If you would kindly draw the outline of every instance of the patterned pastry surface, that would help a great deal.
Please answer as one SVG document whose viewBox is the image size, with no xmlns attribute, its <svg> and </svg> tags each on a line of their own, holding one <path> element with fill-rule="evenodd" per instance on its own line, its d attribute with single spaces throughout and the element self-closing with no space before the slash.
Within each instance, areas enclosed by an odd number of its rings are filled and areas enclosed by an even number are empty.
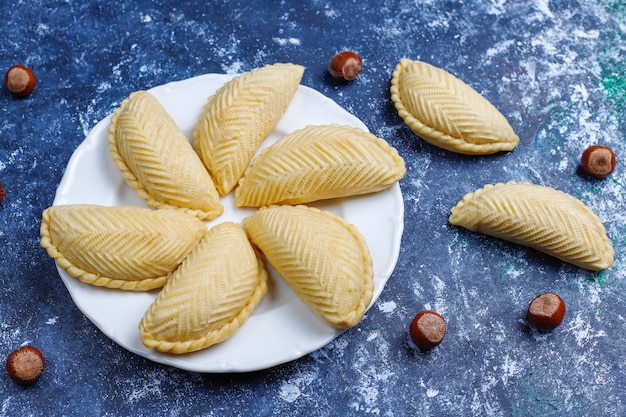
<svg viewBox="0 0 626 417">
<path fill-rule="evenodd" d="M 171 117 L 153 95 L 145 91 L 138 91 L 133 93 L 124 101 L 112 116 L 108 139 L 110 156 L 128 184 L 150 206 L 156 208 L 178 208 L 195 215 L 201 219 L 212 219 L 222 214 L 223 208 L 212 179 L 188 140 Z"/>
<path fill-rule="evenodd" d="M 284 205 L 264 207 L 260 209 L 253 215 L 244 219 L 244 227 L 251 240 L 261 251 L 270 263 L 303 301 L 327 323 L 338 328 L 346 328 L 354 326 L 360 322 L 372 298 L 374 285 L 372 260 L 365 240 L 355 227 L 347 223 L 344 219 L 329 212 L 310 207 Z"/>
<path fill-rule="evenodd" d="M 179 354 L 199 350 L 220 342 L 229 337 L 241 327 L 260 302 L 268 288 L 268 275 L 260 255 L 252 247 L 241 225 L 231 222 L 223 222 L 211 228 L 172 276 L 143 317 L 139 326 L 141 339 L 145 346 L 159 351 Z"/>
<path fill-rule="evenodd" d="M 589 270 L 599 270 L 607 268 L 613 264 L 614 250 L 607 236 L 605 228 L 598 216 L 587 206 L 579 200 L 570 195 L 550 187 L 524 183 L 511 182 L 486 185 L 482 188 L 467 194 L 451 211 L 449 222 L 454 225 L 461 226 L 469 230 L 482 233 L 534 248 L 562 260 Z"/>
<path fill-rule="evenodd" d="M 300 83 L 304 70 L 303 66 L 290 63 L 277 63 L 257 68 L 239 75 L 226 83 L 209 97 L 200 116 L 194 133 L 195 147 L 203 162 L 213 177 L 215 184 L 220 195 L 226 195 L 236 185 L 260 145 L 274 129 L 289 105 Z"/>
<path fill-rule="evenodd" d="M 519 144 L 519 139 L 502 113 L 486 99 L 470 86 L 453 75 L 442 69 L 421 61 L 415 61 L 403 58 L 397 65 L 392 75 L 391 88 L 391 98 L 400 116 L 413 132 L 431 144 L 450 151 L 464 154 L 481 155 L 513 150 Z"/>
<path fill-rule="evenodd" d="M 196 217 L 177 210 L 155 210 L 130 206 L 120 206 L 112 207 L 78 204 L 53 206 L 43 210 L 41 228 L 41 244 L 60 267 L 66 270 L 68 274 L 86 283 L 98 286 L 128 290 L 143 291 L 162 287 L 172 273 L 206 233 L 206 225 Z"/>
<path fill-rule="evenodd" d="M 252 206 L 257 207 L 274 204 L 297 204 L 330 198 L 351 196 L 380 191 L 389 187 L 403 177 L 406 172 L 404 160 L 386 141 L 358 128 L 334 124 L 317 126 L 308 126 L 287 135 L 262 151 L 252 162 L 235 190 L 236 206 Z"/>
</svg>

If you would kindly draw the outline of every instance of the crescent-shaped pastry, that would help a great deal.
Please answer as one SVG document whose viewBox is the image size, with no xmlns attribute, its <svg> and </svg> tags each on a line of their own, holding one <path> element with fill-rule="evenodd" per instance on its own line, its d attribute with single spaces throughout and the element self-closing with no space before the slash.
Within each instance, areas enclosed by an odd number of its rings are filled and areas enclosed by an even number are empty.
<svg viewBox="0 0 626 417">
<path fill-rule="evenodd" d="M 159 351 L 179 354 L 203 349 L 226 339 L 239 329 L 260 302 L 268 288 L 268 274 L 265 268 L 260 254 L 253 249 L 241 225 L 231 222 L 225 222 L 212 227 L 174 273 L 144 315 L 139 325 L 141 339 L 145 346 Z"/>
<path fill-rule="evenodd" d="M 252 162 L 246 171 L 235 191 L 235 205 L 239 207 L 246 206 L 258 207 L 275 204 L 298 204 L 323 199 L 356 195 L 380 191 L 389 187 L 401 179 L 406 173 L 404 161 L 397 151 L 384 140 L 355 127 L 332 124 L 319 126 L 308 126 L 289 134 L 262 151 Z"/>
<path fill-rule="evenodd" d="M 189 141 L 154 96 L 145 91 L 137 91 L 130 95 L 113 114 L 109 130 L 108 141 L 109 152 L 113 161 L 122 174 L 126 182 L 151 208 L 179 208 L 204 220 L 212 219 L 222 214 L 223 208 L 211 177 L 195 152 Z"/>
<path fill-rule="evenodd" d="M 483 233 L 536 249 L 559 259 L 589 270 L 599 270 L 607 268 L 613 264 L 614 250 L 608 239 L 604 225 L 591 209 L 579 200 L 563 192 L 548 187 L 524 183 L 509 182 L 489 185 L 468 194 L 450 211 L 449 223 L 477 232 Z"/>
<path fill-rule="evenodd" d="M 102 206 L 77 204 L 71 205 L 52 206 L 43 211 L 40 231 L 41 237 L 41 245 L 61 268 L 65 269 L 69 275 L 89 284 L 127 290 L 144 291 L 162 287 L 172 273 L 206 233 L 206 225 L 196 217 L 177 210 L 153 210 L 146 208 L 127 206 L 106 207 Z"/>
<path fill-rule="evenodd" d="M 393 73 L 391 84 L 391 98 L 400 116 L 413 132 L 431 144 L 450 151 L 463 154 L 478 155 L 492 154 L 501 151 L 510 151 L 518 145 L 519 139 L 505 117 L 486 99 L 470 86 L 446 71 L 421 61 L 415 61 L 404 58 L 400 60 Z"/>
<path fill-rule="evenodd" d="M 199 118 L 194 134 L 196 150 L 213 177 L 220 196 L 227 194 L 237 183 L 260 145 L 274 129 L 290 103 L 299 85 L 304 71 L 304 67 L 289 63 L 278 63 L 254 69 L 238 76 L 227 82 L 208 99 Z"/>
<path fill-rule="evenodd" d="M 337 328 L 345 328 L 352 327 L 359 323 L 372 299 L 374 285 L 372 260 L 365 240 L 355 227 L 349 224 L 343 219 L 329 212 L 306 206 L 270 206 L 259 209 L 253 216 L 244 218 L 244 227 L 251 240 L 261 251 L 269 262 L 302 300 L 307 305 L 320 317 L 329 324 Z"/>
</svg>

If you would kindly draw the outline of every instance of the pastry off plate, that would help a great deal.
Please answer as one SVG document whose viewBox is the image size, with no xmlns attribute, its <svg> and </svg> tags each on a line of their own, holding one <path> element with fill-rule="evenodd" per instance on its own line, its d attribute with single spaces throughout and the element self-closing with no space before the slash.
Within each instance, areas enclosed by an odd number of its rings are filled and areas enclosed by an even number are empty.
<svg viewBox="0 0 626 417">
<path fill-rule="evenodd" d="M 237 332 L 226 341 L 197 352 L 179 355 L 161 353 L 145 347 L 139 337 L 138 324 L 159 291 L 140 293 L 102 288 L 85 284 L 70 276 L 62 268 L 57 268 L 61 277 L 77 307 L 106 335 L 125 349 L 152 361 L 191 371 L 212 373 L 257 371 L 295 360 L 324 346 L 344 332 L 326 324 L 308 309 L 275 271 L 270 266 L 270 288 L 260 305 Z M 356 226 L 366 239 L 373 259 L 375 288 L 371 306 L 376 301 L 393 271 L 398 257 L 403 228 L 404 210 L 400 188 L 397 183 L 388 190 L 372 194 L 309 204 L 333 212 Z M 110 116 L 98 123 L 72 155 L 56 193 L 53 205 L 70 204 L 96 204 L 108 206 L 133 205 L 143 207 L 147 206 L 125 182 L 108 155 L 107 138 Z M 208 74 L 148 89 L 160 102 L 190 140 L 198 117 L 207 98 L 234 75 Z M 264 141 L 259 150 L 265 148 L 288 133 L 311 124 L 340 123 L 368 130 L 363 123 L 333 101 L 311 88 L 300 85 L 287 111 L 271 135 Z M 255 212 L 255 208 L 235 208 L 233 192 L 221 198 L 225 213 L 208 223 L 207 227 L 226 221 L 239 221 Z"/>
</svg>

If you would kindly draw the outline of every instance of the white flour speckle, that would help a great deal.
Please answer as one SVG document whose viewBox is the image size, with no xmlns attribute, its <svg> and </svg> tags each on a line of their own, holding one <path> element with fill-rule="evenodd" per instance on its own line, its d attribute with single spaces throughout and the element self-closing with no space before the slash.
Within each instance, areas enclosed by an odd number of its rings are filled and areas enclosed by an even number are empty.
<svg viewBox="0 0 626 417">
<path fill-rule="evenodd" d="M 362 385 L 357 388 L 357 390 L 366 406 L 365 410 L 371 413 L 375 410 L 374 407 L 378 400 L 379 396 L 379 390 L 377 386 L 369 385 Z"/>
<path fill-rule="evenodd" d="M 492 57 L 507 52 L 513 45 L 514 47 L 514 41 L 512 40 L 506 40 L 497 44 L 496 44 L 487 50 L 486 53 L 487 57 Z"/>
<path fill-rule="evenodd" d="M 361 414 L 377 415 L 381 414 L 380 404 L 387 392 L 387 387 L 392 386 L 397 376 L 393 371 L 385 369 L 387 367 L 372 366 L 373 361 L 372 355 L 378 358 L 385 358 L 389 357 L 389 343 L 382 337 L 371 338 L 373 350 L 371 348 L 360 347 L 355 357 L 354 364 L 354 368 L 358 370 L 357 377 L 354 381 L 354 388 L 351 401 L 348 406 Z"/>
<path fill-rule="evenodd" d="M 432 285 L 434 289 L 435 293 L 435 310 L 444 315 L 447 311 L 446 298 L 447 291 L 447 287 L 444 281 L 439 277 L 433 275 Z"/>
<path fill-rule="evenodd" d="M 111 89 L 111 83 L 109 82 L 104 82 L 100 84 L 99 85 L 97 88 L 98 93 L 102 93 L 106 91 Z"/>
<path fill-rule="evenodd" d="M 573 320 L 571 320 L 568 330 L 573 332 L 574 336 L 579 347 L 584 347 L 589 343 L 595 338 L 602 337 L 606 337 L 606 333 L 602 330 L 594 332 L 590 321 L 585 319 L 582 312 L 576 314 Z"/>
<path fill-rule="evenodd" d="M 273 40 L 275 42 L 281 46 L 285 46 L 290 45 L 295 46 L 299 46 L 301 43 L 300 39 L 294 38 L 293 37 L 287 38 L 282 38 L 274 37 Z"/>
<path fill-rule="evenodd" d="M 502 382 L 506 385 L 510 379 L 515 377 L 520 373 L 522 369 L 517 362 L 513 360 L 507 355 L 504 359 L 504 362 L 501 367 L 502 369 L 502 374 L 501 378 Z"/>
<path fill-rule="evenodd" d="M 412 285 L 414 294 L 417 299 L 421 298 L 421 296 L 424 290 L 422 286 L 421 286 L 419 282 L 415 281 Z"/>
<path fill-rule="evenodd" d="M 306 390 L 309 385 L 316 380 L 318 375 L 316 369 L 304 371 L 298 372 L 295 376 L 281 383 L 279 393 L 279 397 L 286 402 L 291 403 L 295 402 Z"/>
<path fill-rule="evenodd" d="M 581 38 L 596 39 L 598 38 L 600 34 L 598 30 L 585 31 L 579 30 L 574 30 L 574 32 L 573 32 L 575 36 Z"/>
<path fill-rule="evenodd" d="M 128 401 L 131 403 L 135 403 L 146 397 L 153 396 L 161 396 L 161 381 L 156 379 L 139 387 L 134 388 L 128 397 Z"/>
<path fill-rule="evenodd" d="M 426 395 L 428 398 L 432 398 L 437 396 L 439 393 L 439 391 L 434 389 L 433 389 L 430 388 L 426 390 Z"/>
<path fill-rule="evenodd" d="M 523 275 L 525 271 L 515 267 L 516 266 L 510 265 L 505 271 L 506 275 L 510 276 L 512 278 L 517 278 Z"/>
<path fill-rule="evenodd" d="M 325 16 L 331 18 L 336 18 L 340 15 L 336 10 L 327 8 L 324 13 L 325 13 Z"/>
<path fill-rule="evenodd" d="M 292 403 L 297 400 L 301 393 L 300 389 L 295 385 L 287 382 L 283 382 L 280 388 L 279 396 L 280 394 L 281 399 L 289 403 Z"/>
<path fill-rule="evenodd" d="M 536 0 L 535 2 L 536 8 L 547 16 L 551 18 L 555 17 L 554 16 L 550 10 L 549 7 L 549 0 Z"/>
<path fill-rule="evenodd" d="M 58 320 L 58 316 L 56 316 L 49 318 L 46 322 L 46 324 L 51 325 L 52 325 L 56 324 Z"/>
<path fill-rule="evenodd" d="M 383 302 L 378 305 L 380 311 L 384 313 L 390 314 L 391 313 L 395 310 L 397 306 L 395 302 L 393 301 L 389 301 L 387 302 Z"/>
<path fill-rule="evenodd" d="M 222 66 L 223 69 L 226 74 L 237 74 L 242 72 L 243 70 L 243 62 L 240 61 L 236 61 L 227 66 Z"/>
<path fill-rule="evenodd" d="M 491 0 L 491 5 L 487 8 L 487 13 L 491 15 L 500 15 L 505 12 L 505 5 L 507 0 Z"/>
<path fill-rule="evenodd" d="M 0 324 L 0 329 L 2 329 L 2 332 L 0 332 L 0 337 L 4 345 L 10 345 L 15 343 L 17 339 L 21 336 L 21 332 L 19 328 L 14 328 L 16 329 L 11 328 L 7 323 Z"/>
<path fill-rule="evenodd" d="M 47 24 L 41 23 L 37 26 L 37 31 L 39 35 L 44 35 L 50 32 L 50 28 Z"/>
</svg>

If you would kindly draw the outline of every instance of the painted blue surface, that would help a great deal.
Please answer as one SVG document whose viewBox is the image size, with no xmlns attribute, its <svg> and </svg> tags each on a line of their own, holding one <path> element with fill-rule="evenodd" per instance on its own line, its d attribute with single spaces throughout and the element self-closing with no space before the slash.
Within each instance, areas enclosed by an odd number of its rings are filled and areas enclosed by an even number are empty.
<svg viewBox="0 0 626 417">
<path fill-rule="evenodd" d="M 445 416 L 450 415 L 526 416 L 557 415 L 626 415 L 625 282 L 626 204 L 624 200 L 626 140 L 626 7 L 617 0 L 562 1 L 558 0 L 395 1 L 215 2 L 140 1 L 6 0 L 0 6 L 4 22 L 0 56 L 2 71 L 19 62 L 32 68 L 40 80 L 33 95 L 17 100 L 4 90 L 0 94 L 0 180 L 7 194 L 0 206 L 0 358 L 24 343 L 40 347 L 49 362 L 40 382 L 25 389 L 0 376 L 0 415 L 150 415 L 258 416 L 315 415 Z M 51 260 L 39 245 L 40 212 L 49 206 L 70 156 L 96 122 L 108 115 L 130 92 L 205 73 L 238 73 L 267 63 L 290 61 L 307 67 L 302 83 L 322 92 L 361 119 L 371 131 L 394 145 L 407 161 L 407 176 L 400 182 L 405 201 L 405 229 L 398 265 L 381 296 L 360 325 L 317 352 L 269 370 L 245 374 L 204 375 L 159 365 L 125 351 L 98 331 L 74 305 Z M 448 211 L 466 193 L 487 184 L 507 180 L 528 181 L 561 189 L 585 201 L 602 219 L 616 250 L 615 266 L 600 273 L 587 272 L 524 248 L 448 226 Z M 512 153 L 483 157 L 465 157 L 436 149 L 415 137 L 398 116 L 389 98 L 391 71 L 402 57 L 424 60 L 447 70 L 474 87 L 505 114 L 522 140 Z M 448 320 L 448 334 L 442 345 L 428 354 L 418 354 L 405 347 L 406 330 L 413 315 L 424 308 L 438 309 Z M 547 336 L 533 333 L 523 321 L 527 305 L 536 294 L 549 290 L 560 293 L 569 307 L 564 324 Z M 579 172 L 578 161 L 583 149 L 594 143 L 610 144 L 618 155 L 618 169 L 604 181 L 591 180 Z M 355 83 L 336 84 L 325 72 L 330 56 L 342 49 L 353 49 L 362 55 L 365 68 Z"/>
</svg>

